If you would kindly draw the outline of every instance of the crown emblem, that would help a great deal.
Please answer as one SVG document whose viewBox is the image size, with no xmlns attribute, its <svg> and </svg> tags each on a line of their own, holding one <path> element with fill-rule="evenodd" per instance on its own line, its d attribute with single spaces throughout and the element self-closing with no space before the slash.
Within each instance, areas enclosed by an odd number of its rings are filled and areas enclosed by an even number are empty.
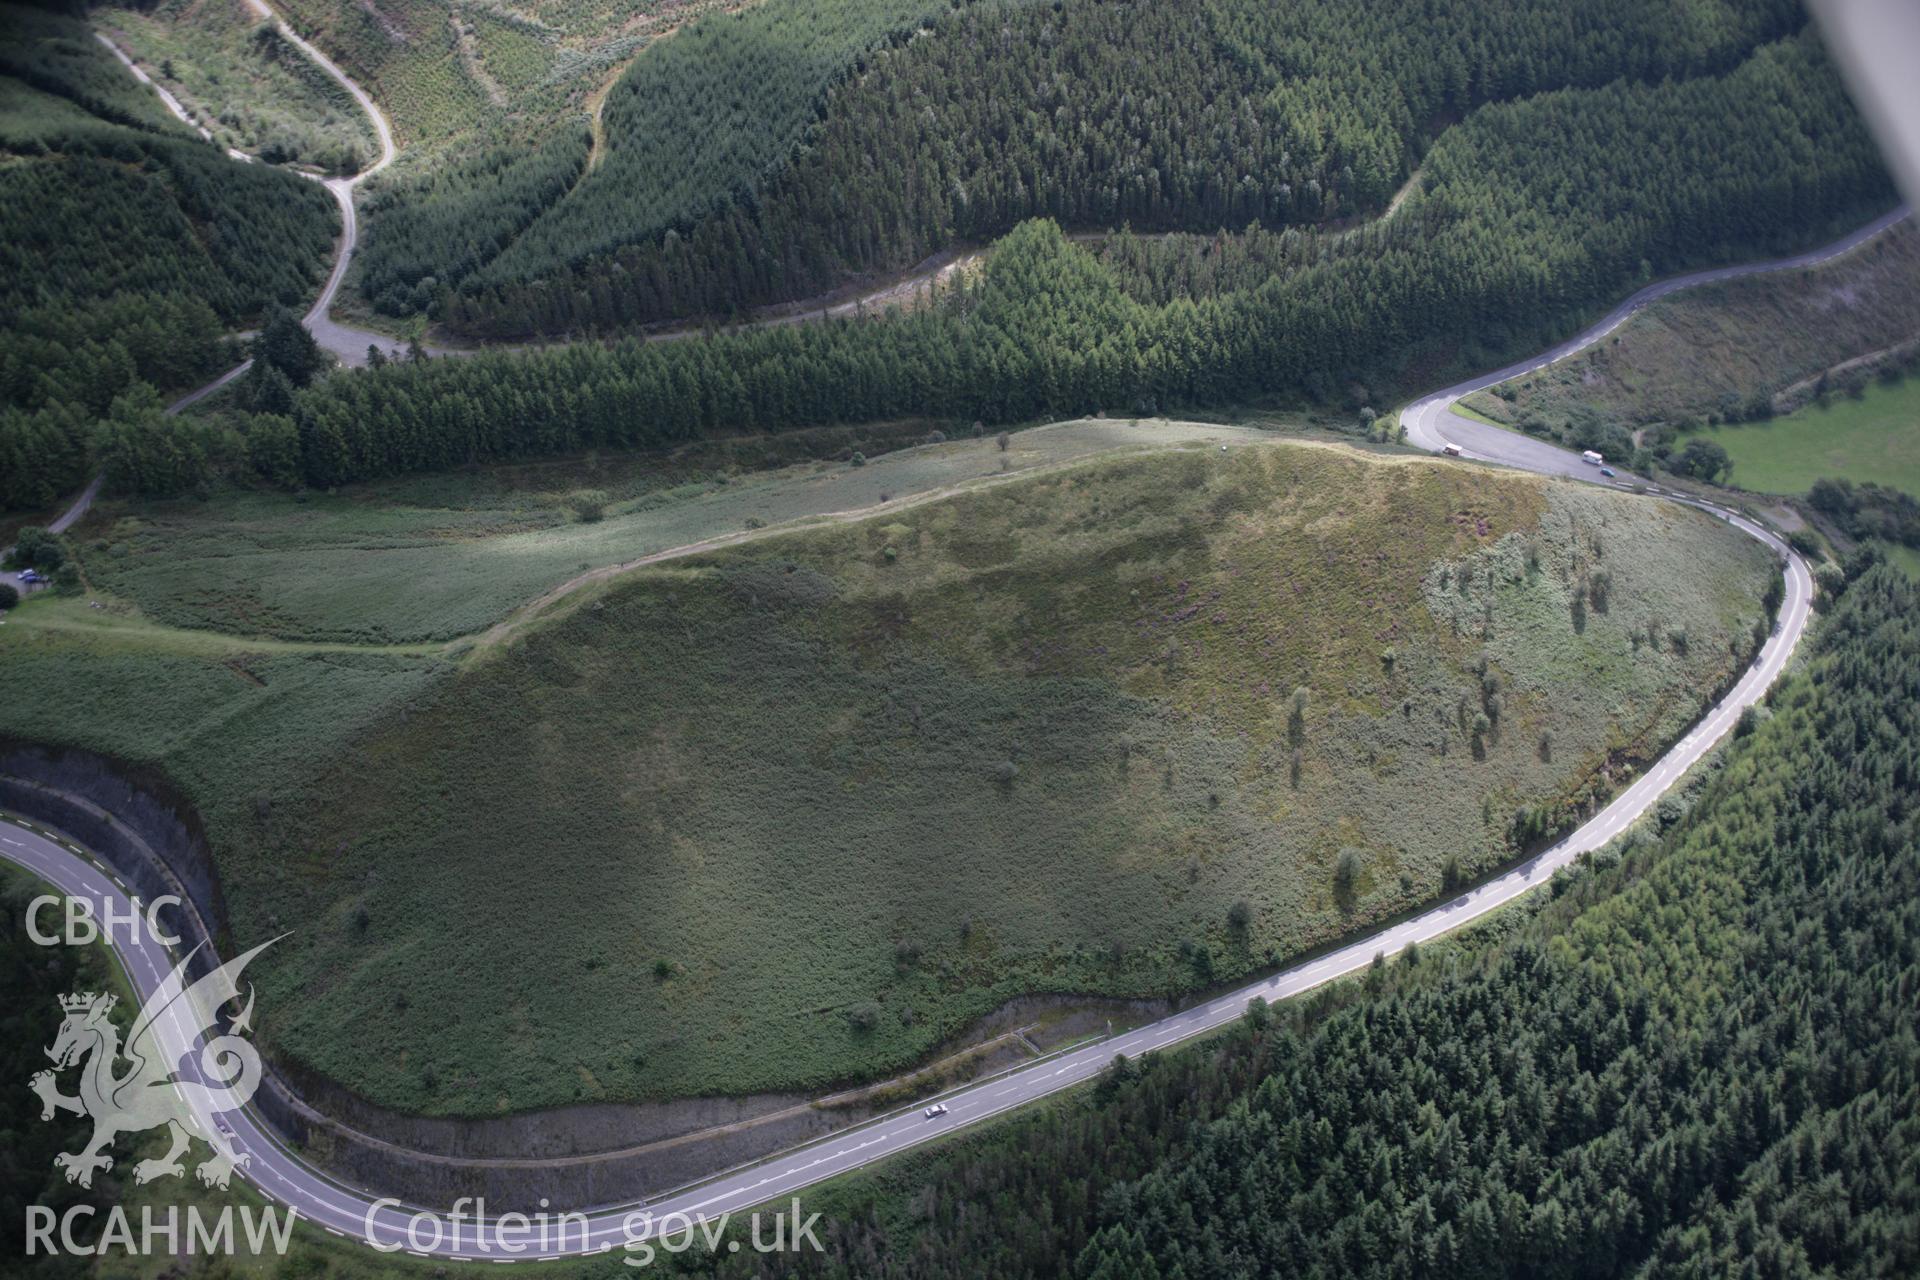
<svg viewBox="0 0 1920 1280">
<path fill-rule="evenodd" d="M 62 1010 L 69 1013 L 86 1012 L 96 1007 L 103 1013 L 109 1011 L 117 1001 L 117 997 L 109 995 L 103 997 L 93 992 L 84 992 L 59 997 Z"/>
</svg>

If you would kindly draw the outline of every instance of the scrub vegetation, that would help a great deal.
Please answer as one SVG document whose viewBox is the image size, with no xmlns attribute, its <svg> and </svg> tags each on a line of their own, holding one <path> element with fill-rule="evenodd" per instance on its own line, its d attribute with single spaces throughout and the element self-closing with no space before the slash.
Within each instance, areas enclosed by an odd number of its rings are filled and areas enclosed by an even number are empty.
<svg viewBox="0 0 1920 1280">
<path fill-rule="evenodd" d="M 295 928 L 260 971 L 266 1032 L 278 1049 L 378 1101 L 427 1112 L 486 1113 L 581 1100 L 819 1087 L 907 1065 L 1018 993 L 1176 993 L 1245 974 L 1433 898 L 1581 811 L 1663 747 L 1751 653 L 1770 566 L 1757 546 L 1696 513 L 1571 485 L 1322 446 L 1272 445 L 1101 460 L 630 572 L 565 596 L 540 620 L 466 658 L 105 626 L 33 626 L 34 601 L 0 639 L 14 688 L 0 731 L 160 766 L 194 803 L 214 841 L 237 939 Z M 405 594 L 417 572 L 401 563 L 386 590 Z"/>
<path fill-rule="evenodd" d="M 305 163 L 331 173 L 353 173 L 378 156 L 377 140 L 367 117 L 346 91 L 243 0 L 162 0 L 158 3 L 95 9 L 89 15 L 95 26 L 105 30 L 159 82 L 168 88 L 221 145 L 246 151 L 267 163 Z"/>
<path fill-rule="evenodd" d="M 1849 586 L 1807 669 L 1775 694 L 1772 714 L 1655 824 L 1489 923 L 1311 998 L 1251 1014 L 1239 1029 L 1190 1049 L 1117 1065 L 1099 1085 L 938 1147 L 923 1148 L 814 1193 L 808 1204 L 830 1224 L 825 1254 L 779 1260 L 777 1274 L 807 1276 L 1260 1275 L 1278 1258 L 1299 1275 L 1673 1276 L 1750 1273 L 1866 1277 L 1914 1271 L 1920 1087 L 1912 1045 L 1920 1027 L 1920 871 L 1910 799 L 1920 733 L 1920 602 L 1913 584 L 1884 569 Z M 718 1253 L 699 1273 L 733 1277 L 776 1272 L 745 1253 Z"/>
</svg>

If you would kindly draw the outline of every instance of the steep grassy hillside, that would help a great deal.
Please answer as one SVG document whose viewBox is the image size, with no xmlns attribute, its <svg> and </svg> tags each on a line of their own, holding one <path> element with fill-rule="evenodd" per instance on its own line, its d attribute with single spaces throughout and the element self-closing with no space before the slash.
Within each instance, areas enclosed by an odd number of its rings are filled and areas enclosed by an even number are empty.
<svg viewBox="0 0 1920 1280">
<path fill-rule="evenodd" d="M 454 669 L 432 654 L 354 652 L 123 627 L 5 630 L 11 700 L 0 733 L 89 746 L 167 769 L 198 808 L 215 840 L 238 937 L 293 927 L 261 992 L 280 1048 L 374 1098 L 428 1111 L 487 1112 L 571 1101 L 821 1085 L 904 1065 L 1013 994 L 1175 992 L 1237 975 L 1391 915 L 1492 864 L 1659 749 L 1748 654 L 1770 568 L 1756 546 L 1701 516 L 1621 495 L 1421 460 L 1375 460 L 1330 446 L 1271 445 L 1089 463 L 903 510 L 641 569 L 567 597 L 544 623 Z"/>
<path fill-rule="evenodd" d="M 1654 828 L 1485 925 L 1322 996 L 1250 1015 L 1241 1028 L 1192 1048 L 1125 1065 L 1094 1087 L 952 1142 L 928 1147 L 811 1193 L 807 1208 L 823 1214 L 825 1252 L 775 1264 L 724 1248 L 692 1273 L 725 1276 L 1099 1277 L 1269 1275 L 1280 1258 L 1289 1274 L 1580 1277 L 1766 1274 L 1859 1277 L 1911 1274 L 1920 1266 L 1920 1209 L 1913 1173 L 1919 1158 L 1920 868 L 1910 796 L 1920 733 L 1920 595 L 1892 574 L 1856 582 L 1805 673 L 1780 690 L 1772 722 L 1732 749 L 1698 792 Z"/>
</svg>

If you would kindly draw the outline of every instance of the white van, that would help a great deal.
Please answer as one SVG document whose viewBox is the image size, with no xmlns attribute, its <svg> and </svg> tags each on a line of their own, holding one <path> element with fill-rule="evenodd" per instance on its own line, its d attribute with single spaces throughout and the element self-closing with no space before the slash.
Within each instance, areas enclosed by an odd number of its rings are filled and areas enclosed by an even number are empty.
<svg viewBox="0 0 1920 1280">
<path fill-rule="evenodd" d="M 1597 466 L 1603 463 L 1603 455 L 1598 452 L 1591 450 L 1585 450 L 1582 455 L 1584 461 L 1589 464 Z"/>
</svg>

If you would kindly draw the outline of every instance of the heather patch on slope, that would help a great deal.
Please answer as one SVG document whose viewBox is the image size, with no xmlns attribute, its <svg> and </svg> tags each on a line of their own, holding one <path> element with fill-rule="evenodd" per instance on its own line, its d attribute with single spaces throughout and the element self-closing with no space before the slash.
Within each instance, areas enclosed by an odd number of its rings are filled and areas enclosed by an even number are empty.
<svg viewBox="0 0 1920 1280">
<path fill-rule="evenodd" d="M 1749 653 L 1770 569 L 1758 548 L 1703 516 L 1632 497 L 1420 460 L 1376 461 L 1330 446 L 1273 446 L 1106 461 L 634 572 L 576 594 L 556 617 L 391 713 L 270 809 L 238 812 L 219 844 L 237 936 L 301 922 L 263 982 L 280 1048 L 378 1100 L 434 1112 L 487 1112 L 593 1099 L 814 1087 L 907 1064 L 1006 998 L 1026 992 L 1169 993 L 1240 975 L 1400 911 L 1514 852 L 1516 837 L 1582 801 L 1630 760 L 1651 758 Z"/>
</svg>

